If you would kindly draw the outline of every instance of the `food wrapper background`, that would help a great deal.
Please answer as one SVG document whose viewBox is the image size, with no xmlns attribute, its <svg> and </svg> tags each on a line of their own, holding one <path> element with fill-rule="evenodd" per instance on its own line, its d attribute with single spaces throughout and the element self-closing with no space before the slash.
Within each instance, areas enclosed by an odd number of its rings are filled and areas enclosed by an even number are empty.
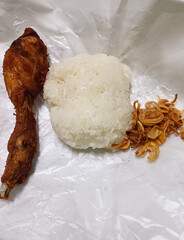
<svg viewBox="0 0 184 240">
<path fill-rule="evenodd" d="M 151 164 L 146 158 L 136 158 L 134 149 L 125 152 L 105 150 L 90 150 L 86 151 L 74 150 L 67 146 L 57 138 L 51 126 L 48 109 L 41 95 L 37 99 L 35 106 L 39 137 L 39 152 L 34 161 L 31 173 L 25 184 L 17 186 L 11 193 L 9 201 L 0 200 L 0 240 L 41 240 L 59 239 L 76 240 L 147 240 L 184 239 L 184 142 L 178 137 L 172 136 L 161 146 L 159 159 Z M 31 27 L 35 29 L 48 47 L 51 64 L 80 53 L 107 53 L 115 56 L 131 67 L 133 75 L 131 94 L 131 101 L 138 99 L 142 104 L 149 100 L 157 100 L 157 95 L 172 100 L 176 92 L 180 95 L 176 106 L 182 110 L 184 106 L 184 1 L 130 0 L 90 0 L 26 1 L 0 0 L 0 7 L 0 170 L 0 176 L 3 172 L 7 155 L 7 143 L 14 126 L 13 106 L 8 98 L 2 75 L 2 66 L 4 54 L 11 42 L 21 35 L 26 27 Z"/>
</svg>

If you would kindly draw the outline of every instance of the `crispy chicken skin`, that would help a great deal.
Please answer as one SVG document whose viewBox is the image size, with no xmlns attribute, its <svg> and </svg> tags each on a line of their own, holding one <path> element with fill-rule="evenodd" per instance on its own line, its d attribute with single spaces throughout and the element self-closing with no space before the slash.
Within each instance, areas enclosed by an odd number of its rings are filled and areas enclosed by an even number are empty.
<svg viewBox="0 0 184 240">
<path fill-rule="evenodd" d="M 0 190 L 0 198 L 8 199 L 10 190 L 14 187 L 16 183 L 20 184 L 24 182 L 31 168 L 32 161 L 37 150 L 37 141 L 38 143 L 36 128 L 36 123 L 32 109 L 36 96 L 42 91 L 49 65 L 47 58 L 47 48 L 36 32 L 30 28 L 26 28 L 22 36 L 21 36 L 11 44 L 10 48 L 6 51 L 3 64 L 3 71 L 6 88 L 10 99 L 15 106 L 16 116 L 16 125 L 8 143 L 8 150 L 9 154 L 7 160 L 4 173 L 1 179 L 2 183 Z"/>
</svg>

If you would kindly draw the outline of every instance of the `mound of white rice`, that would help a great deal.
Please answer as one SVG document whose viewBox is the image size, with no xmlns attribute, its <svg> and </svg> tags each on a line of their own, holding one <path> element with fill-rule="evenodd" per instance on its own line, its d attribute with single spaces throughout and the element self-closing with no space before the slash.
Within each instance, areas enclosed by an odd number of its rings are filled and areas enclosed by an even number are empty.
<svg viewBox="0 0 184 240">
<path fill-rule="evenodd" d="M 59 63 L 52 65 L 48 74 L 44 88 L 44 97 L 46 100 L 50 109 L 50 114 L 52 125 L 57 135 L 67 144 L 74 148 L 85 149 L 89 147 L 96 148 L 102 148 L 109 147 L 114 143 L 118 143 L 122 140 L 126 130 L 129 128 L 129 124 L 132 119 L 132 107 L 130 103 L 130 89 L 131 73 L 129 67 L 121 63 L 117 58 L 103 54 L 90 55 L 84 54 L 71 58 Z"/>
</svg>

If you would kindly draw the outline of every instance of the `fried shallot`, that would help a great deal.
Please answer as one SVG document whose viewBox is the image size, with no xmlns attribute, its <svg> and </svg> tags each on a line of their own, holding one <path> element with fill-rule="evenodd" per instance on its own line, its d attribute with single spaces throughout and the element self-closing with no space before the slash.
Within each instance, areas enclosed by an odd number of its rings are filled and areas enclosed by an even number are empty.
<svg viewBox="0 0 184 240">
<path fill-rule="evenodd" d="M 145 109 L 142 109 L 140 103 L 137 101 L 134 102 L 134 110 L 132 113 L 133 117 L 133 121 L 130 125 L 131 129 L 127 131 L 123 141 L 120 143 L 114 145 L 108 149 L 113 149 L 117 148 L 125 150 L 129 148 L 136 148 L 136 156 L 145 156 L 146 152 L 150 152 L 150 155 L 147 157 L 149 161 L 153 161 L 157 159 L 159 155 L 159 145 L 163 144 L 166 140 L 166 137 L 173 133 L 180 136 L 184 141 L 184 128 L 183 126 L 184 120 L 182 117 L 182 112 L 175 107 L 175 103 L 177 99 L 178 95 L 176 93 L 174 100 L 170 102 L 166 99 L 162 99 L 158 97 L 159 98 L 158 102 L 150 101 L 145 103 Z"/>
</svg>

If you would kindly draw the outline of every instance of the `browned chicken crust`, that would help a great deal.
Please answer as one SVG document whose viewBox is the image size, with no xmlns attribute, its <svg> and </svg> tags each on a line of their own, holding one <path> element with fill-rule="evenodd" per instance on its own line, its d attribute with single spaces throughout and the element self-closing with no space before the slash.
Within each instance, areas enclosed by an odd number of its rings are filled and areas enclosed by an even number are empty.
<svg viewBox="0 0 184 240">
<path fill-rule="evenodd" d="M 9 154 L 7 160 L 4 173 L 1 179 L 2 185 L 0 192 L 0 198 L 8 199 L 10 190 L 14 187 L 16 183 L 23 183 L 25 180 L 31 168 L 32 161 L 37 150 L 37 140 L 36 123 L 32 109 L 36 96 L 42 91 L 49 65 L 47 58 L 47 48 L 36 32 L 30 28 L 26 28 L 22 36 L 21 36 L 11 44 L 10 48 L 6 51 L 3 64 L 3 71 L 6 88 L 10 99 L 15 106 L 16 114 L 16 125 L 8 143 L 8 150 Z"/>
</svg>

